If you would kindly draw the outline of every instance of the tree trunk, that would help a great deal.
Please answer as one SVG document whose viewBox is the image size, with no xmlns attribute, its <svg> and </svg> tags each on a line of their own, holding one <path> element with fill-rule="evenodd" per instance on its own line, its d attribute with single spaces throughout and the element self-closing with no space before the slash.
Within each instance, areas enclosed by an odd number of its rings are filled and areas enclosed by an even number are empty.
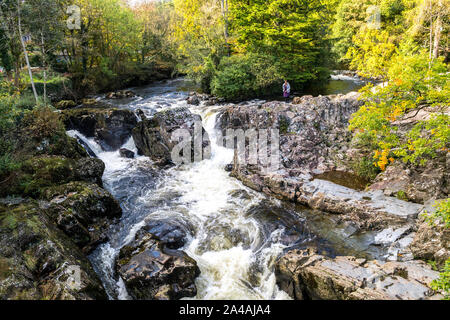
<svg viewBox="0 0 450 320">
<path fill-rule="evenodd" d="M 46 101 L 47 99 L 47 87 L 46 89 L 47 83 L 47 66 L 45 46 L 44 38 L 43 34 L 43 30 L 41 30 L 41 50 L 43 62 L 44 72 L 44 78 L 43 93 L 44 105 L 48 104 L 47 103 Z"/>
<path fill-rule="evenodd" d="M 225 45 L 227 49 L 227 55 L 230 55 L 229 44 L 228 40 L 229 36 L 229 30 L 228 11 L 228 0 L 220 0 L 221 7 L 222 11 L 222 15 L 224 20 L 224 33 Z"/>
<path fill-rule="evenodd" d="M 27 66 L 30 78 L 30 80 L 33 92 L 36 102 L 37 104 L 38 102 L 38 97 L 35 86 L 32 73 L 31 67 L 29 61 L 28 55 L 22 33 L 21 27 L 21 23 L 20 4 L 20 0 L 17 1 L 18 9 L 17 7 L 18 13 L 18 25 L 19 35 L 22 46 L 24 53 Z"/>
<path fill-rule="evenodd" d="M 433 57 L 433 4 L 432 0 L 430 0 L 430 61 Z"/>
<path fill-rule="evenodd" d="M 434 29 L 434 33 L 433 58 L 438 58 L 439 54 L 439 47 L 441 38 L 442 28 L 442 22 L 441 13 L 442 3 L 443 2 L 439 1 L 438 14 L 435 24 Z"/>
</svg>

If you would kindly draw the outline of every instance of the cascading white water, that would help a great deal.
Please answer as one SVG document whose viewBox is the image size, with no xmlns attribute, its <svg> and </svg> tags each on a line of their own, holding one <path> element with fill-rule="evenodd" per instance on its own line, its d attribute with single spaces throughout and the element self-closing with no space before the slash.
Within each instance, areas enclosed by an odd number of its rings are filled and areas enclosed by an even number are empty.
<svg viewBox="0 0 450 320">
<path fill-rule="evenodd" d="M 289 299 L 288 295 L 277 287 L 274 271 L 275 260 L 287 247 L 313 245 L 326 254 L 332 255 L 338 251 L 342 254 L 366 257 L 365 252 L 377 257 L 378 249 L 369 249 L 371 234 L 359 235 L 348 234 L 346 225 L 337 225 L 326 213 L 310 212 L 304 208 L 299 209 L 249 189 L 228 174 L 223 168 L 232 161 L 234 152 L 216 144 L 215 122 L 218 110 L 217 106 L 208 107 L 201 105 L 196 107 L 190 107 L 191 111 L 202 116 L 204 129 L 208 132 L 211 143 L 211 158 L 192 164 L 179 166 L 166 170 L 157 169 L 149 158 L 140 155 L 130 159 L 120 157 L 119 151 L 106 152 L 94 141 L 75 131 L 69 131 L 68 134 L 82 140 L 106 165 L 103 177 L 104 186 L 121 204 L 123 214 L 119 222 L 111 227 L 108 242 L 99 246 L 89 257 L 111 299 L 129 299 L 124 282 L 115 274 L 115 260 L 122 247 L 133 240 L 137 232 L 147 223 L 164 220 L 182 222 L 189 230 L 183 250 L 196 261 L 201 271 L 200 276 L 196 279 L 197 295 L 194 299 Z M 134 89 L 141 97 L 118 106 L 132 110 L 140 109 L 148 116 L 165 109 L 186 106 L 186 93 L 179 90 L 177 86 L 186 84 L 183 80 L 174 80 L 159 85 Z M 134 142 L 131 138 L 122 146 L 137 153 Z"/>
<path fill-rule="evenodd" d="M 90 257 L 94 267 L 102 280 L 111 299 L 125 299 L 129 298 L 122 280 L 117 278 L 114 271 L 114 262 L 122 246 L 133 240 L 136 233 L 145 223 L 146 219 L 180 219 L 189 223 L 194 231 L 183 250 L 197 262 L 202 274 L 196 280 L 198 293 L 195 299 L 289 299 L 288 295 L 277 287 L 273 270 L 275 258 L 282 252 L 284 245 L 278 243 L 277 239 L 283 231 L 282 227 L 272 230 L 268 236 L 262 232 L 261 223 L 246 214 L 249 209 L 260 202 L 264 196 L 247 188 L 235 179 L 231 178 L 223 167 L 232 162 L 233 151 L 215 144 L 214 129 L 216 114 L 211 107 L 197 108 L 191 111 L 202 114 L 205 129 L 211 137 L 212 147 L 212 158 L 201 162 L 176 167 L 163 172 L 153 170 L 151 161 L 147 157 L 139 156 L 134 159 L 121 158 L 118 151 L 106 152 L 92 139 L 88 139 L 78 132 L 69 130 L 68 134 L 83 140 L 106 165 L 103 179 L 105 187 L 120 201 L 123 209 L 123 216 L 120 222 L 110 233 L 110 241 L 100 246 Z M 156 110 L 186 105 L 184 95 L 164 93 L 164 105 L 160 106 L 161 97 L 157 95 L 152 98 L 139 100 L 136 104 L 147 114 L 152 114 Z M 137 151 L 131 138 L 123 147 Z M 237 191 L 245 191 L 248 196 L 244 197 L 232 196 Z M 136 109 L 136 105 L 130 105 L 129 109 Z"/>
</svg>

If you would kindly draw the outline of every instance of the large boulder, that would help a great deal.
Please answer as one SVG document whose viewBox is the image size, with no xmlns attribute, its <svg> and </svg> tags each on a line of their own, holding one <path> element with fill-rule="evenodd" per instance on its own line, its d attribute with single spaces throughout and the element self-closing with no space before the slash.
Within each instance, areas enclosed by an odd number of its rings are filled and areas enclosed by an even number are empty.
<svg viewBox="0 0 450 320">
<path fill-rule="evenodd" d="M 46 210 L 42 208 L 34 201 L 27 202 L 19 201 L 15 203 L 8 203 L 3 201 L 0 205 L 0 299 L 55 300 L 87 300 L 108 299 L 105 291 L 90 263 L 80 250 L 52 221 L 47 215 Z"/>
<path fill-rule="evenodd" d="M 191 139 L 191 158 L 194 159 L 194 143 L 195 126 L 198 125 L 202 135 L 201 140 L 202 154 L 203 158 L 209 158 L 209 150 L 210 144 L 208 135 L 201 124 L 202 120 L 200 116 L 192 113 L 185 106 L 180 108 L 170 109 L 156 113 L 152 118 L 141 121 L 137 125 L 133 130 L 133 138 L 137 147 L 139 154 L 147 156 L 156 161 L 165 164 L 172 163 L 172 158 L 171 153 L 173 148 L 179 143 L 179 140 L 173 139 L 172 134 L 179 129 L 184 129 L 189 132 Z"/>
<path fill-rule="evenodd" d="M 133 91 L 129 90 L 119 90 L 121 91 L 111 92 L 107 94 L 106 93 L 106 98 L 109 99 L 123 99 L 132 98 L 136 96 L 136 95 Z"/>
<path fill-rule="evenodd" d="M 132 111 L 125 109 L 101 107 L 97 108 L 77 108 L 63 111 L 63 118 L 67 130 L 77 130 L 87 137 L 94 138 L 101 146 L 104 151 L 113 151 L 118 149 L 131 137 L 131 133 L 137 122 L 137 117 Z"/>
<path fill-rule="evenodd" d="M 133 159 L 135 157 L 135 153 L 134 152 L 130 150 L 125 148 L 121 148 L 119 151 L 121 157 L 126 158 Z"/>
<path fill-rule="evenodd" d="M 401 162 L 397 162 L 387 167 L 386 171 L 378 175 L 374 182 L 370 187 L 371 190 L 382 190 L 385 195 L 392 196 L 399 196 L 410 201 L 420 203 L 424 203 L 431 199 L 439 199 L 444 198 L 449 194 L 450 178 L 450 154 L 447 151 L 434 159 L 428 160 L 424 166 L 417 166 L 407 165 Z"/>
<path fill-rule="evenodd" d="M 336 158 L 340 156 L 352 137 L 351 133 L 347 131 L 348 121 L 351 115 L 358 110 L 362 103 L 359 99 L 357 94 L 352 93 L 345 96 L 327 97 L 318 97 L 314 98 L 309 96 L 302 97 L 301 101 L 296 105 L 277 102 L 270 102 L 263 104 L 227 107 L 218 115 L 216 127 L 222 130 L 224 136 L 227 129 L 275 129 L 279 131 L 280 139 L 280 166 L 289 170 L 288 174 L 297 176 L 303 171 L 310 172 L 314 171 L 318 173 L 336 169 Z M 240 170 L 239 166 L 235 166 L 236 170 Z"/>
<path fill-rule="evenodd" d="M 74 181 L 83 181 L 96 184 L 102 187 L 102 175 L 105 168 L 104 164 L 100 159 L 88 158 L 81 158 L 77 160 L 60 156 L 39 156 L 26 160 L 10 182 L 9 189 L 5 190 L 1 195 L 24 195 L 36 198 L 40 197 L 46 188 Z"/>
<path fill-rule="evenodd" d="M 156 237 L 150 233 L 144 230 L 139 230 L 132 242 L 121 249 L 117 262 L 116 268 L 118 273 L 124 281 L 127 290 L 132 298 L 142 300 L 176 300 L 185 297 L 194 297 L 197 292 L 195 284 L 195 278 L 199 276 L 200 272 L 195 261 L 182 251 L 169 249 Z"/>
<path fill-rule="evenodd" d="M 320 97 L 305 96 L 296 100 L 297 105 L 275 102 L 262 104 L 227 107 L 219 114 L 216 126 L 226 135 L 228 129 L 274 129 L 280 131 L 279 165 L 273 168 L 263 165 L 258 157 L 258 164 L 241 163 L 236 149 L 231 175 L 242 181 L 244 185 L 277 198 L 296 202 L 320 210 L 342 215 L 342 221 L 351 223 L 358 230 L 384 229 L 388 226 L 400 226 L 404 224 L 412 224 L 411 220 L 415 219 L 422 210 L 423 206 L 402 201 L 394 197 L 387 197 L 380 191 L 364 192 L 359 180 L 352 177 L 351 172 L 344 171 L 339 172 L 339 163 L 345 153 L 352 138 L 351 134 L 347 129 L 349 118 L 363 103 L 358 100 L 359 94 L 352 93 L 347 95 Z M 247 142 L 246 153 L 251 149 Z M 335 175 L 339 179 L 330 179 Z M 332 172 L 339 173 L 331 176 Z"/>
<path fill-rule="evenodd" d="M 101 188 L 95 184 L 83 182 L 70 182 L 70 183 L 46 189 L 44 196 L 49 203 L 47 207 L 48 214 L 54 223 L 77 245 L 85 252 L 88 253 L 100 243 L 107 240 L 106 232 L 109 225 L 117 218 L 121 216 L 122 211 L 118 202 L 112 196 L 109 192 Z"/>
<path fill-rule="evenodd" d="M 325 300 L 411 300 L 438 299 L 443 297 L 430 290 L 430 283 L 439 277 L 439 273 L 432 270 L 430 266 L 420 261 L 396 262 L 389 262 L 369 261 L 352 257 L 339 256 L 332 259 L 319 255 L 312 249 L 290 251 L 277 262 L 276 269 L 277 282 L 281 289 L 287 292 L 292 298 L 300 300 L 316 299 Z"/>
<path fill-rule="evenodd" d="M 414 239 L 410 245 L 410 249 L 416 259 L 435 261 L 438 266 L 443 266 L 446 260 L 450 259 L 450 228 L 446 226 L 444 221 L 440 218 L 429 221 L 425 217 L 435 211 L 437 207 L 434 207 L 435 201 L 428 201 L 426 204 L 426 214 L 420 217 L 417 222 L 417 230 Z"/>
</svg>

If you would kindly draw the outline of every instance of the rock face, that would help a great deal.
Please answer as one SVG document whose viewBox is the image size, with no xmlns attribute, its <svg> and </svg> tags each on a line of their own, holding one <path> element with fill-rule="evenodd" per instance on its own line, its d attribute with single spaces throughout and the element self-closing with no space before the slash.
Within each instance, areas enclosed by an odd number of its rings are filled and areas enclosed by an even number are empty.
<svg viewBox="0 0 450 320">
<path fill-rule="evenodd" d="M 196 105 L 197 107 L 200 103 L 200 100 L 198 96 L 197 95 L 193 95 L 187 98 L 187 103 L 191 105 Z"/>
<path fill-rule="evenodd" d="M 195 278 L 199 276 L 200 272 L 195 261 L 189 257 L 182 251 L 168 249 L 158 238 L 144 230 L 139 230 L 134 241 L 121 249 L 116 266 L 118 274 L 122 277 L 128 292 L 134 299 L 145 300 L 173 300 L 180 299 L 184 297 L 194 297 L 196 294 Z"/>
<path fill-rule="evenodd" d="M 97 141 L 105 151 L 113 151 L 118 149 L 131 137 L 131 133 L 137 122 L 136 116 L 131 110 L 112 108 L 103 108 L 79 108 L 63 111 L 64 121 L 67 130 L 77 130 L 87 137 L 95 138 Z"/>
<path fill-rule="evenodd" d="M 36 201 L 19 201 L 18 203 L 0 204 L 0 299 L 16 299 L 75 300 L 107 299 L 104 289 L 90 263 L 80 250 L 52 221 L 48 216 L 45 209 L 41 208 Z"/>
<path fill-rule="evenodd" d="M 450 258 L 450 229 L 441 222 L 440 221 L 436 221 L 432 224 L 421 218 L 418 222 L 418 228 L 415 234 L 415 236 L 410 246 L 410 248 L 415 258 L 425 260 L 431 260 L 436 262 L 440 266 L 444 265 L 445 261 Z"/>
<path fill-rule="evenodd" d="M 224 135 L 226 129 L 242 129 L 246 130 L 251 128 L 262 129 L 274 128 L 279 129 L 280 135 L 281 167 L 292 170 L 292 174 L 297 174 L 302 171 L 307 172 L 314 170 L 321 172 L 334 169 L 335 165 L 333 157 L 340 151 L 340 147 L 351 139 L 351 135 L 346 129 L 350 116 L 363 104 L 357 100 L 358 95 L 353 93 L 345 96 L 329 97 L 302 97 L 302 103 L 296 105 L 277 102 L 271 102 L 260 105 L 235 106 L 227 108 L 218 116 L 217 127 L 223 130 Z"/>
<path fill-rule="evenodd" d="M 427 162 L 424 167 L 408 166 L 400 162 L 395 163 L 387 167 L 386 171 L 378 175 L 375 181 L 370 187 L 371 190 L 382 190 L 385 195 L 390 196 L 395 196 L 400 195 L 406 199 L 418 203 L 424 203 L 430 199 L 441 199 L 447 197 L 449 193 L 450 179 L 450 155 L 447 151 L 447 153 Z"/>
<path fill-rule="evenodd" d="M 133 91 L 129 90 L 120 90 L 122 91 L 111 92 L 106 95 L 106 98 L 109 99 L 123 99 L 135 97 L 136 95 Z"/>
<path fill-rule="evenodd" d="M 125 148 L 121 148 L 119 151 L 121 156 L 122 157 L 131 159 L 135 157 L 135 153 L 132 151 Z"/>
<path fill-rule="evenodd" d="M 389 225 L 402 225 L 417 217 L 423 206 L 402 201 L 396 198 L 384 196 L 381 191 L 366 192 L 360 191 L 320 179 L 314 179 L 317 175 L 337 170 L 340 157 L 344 153 L 352 137 L 347 131 L 348 121 L 351 115 L 358 110 L 361 105 L 357 94 L 353 93 L 344 96 L 313 97 L 307 96 L 299 98 L 296 105 L 274 102 L 258 105 L 241 106 L 226 108 L 218 118 L 217 126 L 223 130 L 230 129 L 261 129 L 274 128 L 280 131 L 280 165 L 278 170 L 264 171 L 262 165 L 241 164 L 236 155 L 234 160 L 232 175 L 251 188 L 281 199 L 297 202 L 315 209 L 343 215 L 342 220 L 351 222 L 357 229 L 382 229 Z"/>
<path fill-rule="evenodd" d="M 337 257 L 333 259 L 316 254 L 312 249 L 290 251 L 277 262 L 276 269 L 277 284 L 293 298 L 298 300 L 309 299 L 340 300 L 406 300 L 429 299 L 438 299 L 442 297 L 434 293 L 429 287 L 430 283 L 439 276 L 438 272 L 432 271 L 430 266 L 420 261 L 396 262 L 389 262 L 369 261 L 352 257 Z"/>
<path fill-rule="evenodd" d="M 40 196 L 46 188 L 61 184 L 67 183 L 71 181 L 82 181 L 96 184 L 102 187 L 102 176 L 105 166 L 101 160 L 92 158 L 81 158 L 77 160 L 60 156 L 38 156 L 30 159 L 24 162 L 20 171 L 17 172 L 15 180 L 10 183 L 8 194 L 19 194 L 29 196 L 36 198 Z"/>
<path fill-rule="evenodd" d="M 70 182 L 70 183 L 47 189 L 45 193 L 45 197 L 49 202 L 47 211 L 50 218 L 65 234 L 71 238 L 73 242 L 81 248 L 84 252 L 89 253 L 98 244 L 107 240 L 106 233 L 108 225 L 121 216 L 122 212 L 118 202 L 112 197 L 110 193 L 94 184 L 82 182 Z"/>
<path fill-rule="evenodd" d="M 139 154 L 147 156 L 156 161 L 165 164 L 172 162 L 171 155 L 172 149 L 178 144 L 178 140 L 172 139 L 172 134 L 178 129 L 184 129 L 188 131 L 193 141 L 195 130 L 195 125 L 198 124 L 198 131 L 202 132 L 201 147 L 203 154 L 203 158 L 209 158 L 209 150 L 210 144 L 208 135 L 203 127 L 201 127 L 201 116 L 193 114 L 187 108 L 181 107 L 182 108 L 172 109 L 156 113 L 152 118 L 139 122 L 137 126 L 133 130 L 133 138 L 137 147 Z M 194 141 L 191 142 L 191 158 L 194 159 Z"/>
</svg>

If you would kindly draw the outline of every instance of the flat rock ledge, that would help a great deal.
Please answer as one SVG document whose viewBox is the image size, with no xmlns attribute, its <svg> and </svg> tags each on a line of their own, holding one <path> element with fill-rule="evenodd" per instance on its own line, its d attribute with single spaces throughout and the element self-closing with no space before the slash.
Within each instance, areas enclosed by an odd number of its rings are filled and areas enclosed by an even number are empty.
<svg viewBox="0 0 450 320">
<path fill-rule="evenodd" d="M 278 285 L 293 298 L 299 300 L 417 300 L 442 299 L 441 295 L 434 292 L 429 286 L 431 282 L 439 276 L 438 272 L 432 270 L 430 266 L 421 261 L 393 262 L 368 261 L 364 259 L 341 256 L 331 259 L 318 254 L 312 249 L 294 250 L 289 252 L 276 263 L 276 276 Z"/>
<path fill-rule="evenodd" d="M 381 229 L 387 226 L 413 224 L 415 220 L 424 209 L 423 205 L 407 202 L 394 197 L 387 197 L 380 191 L 359 191 L 338 185 L 332 182 L 313 178 L 310 174 L 305 174 L 298 177 L 289 177 L 282 173 L 263 175 L 259 173 L 249 174 L 249 170 L 239 171 L 234 170 L 231 175 L 242 181 L 244 185 L 279 199 L 293 201 L 315 209 L 342 215 L 342 221 L 350 221 L 358 230 L 366 230 Z"/>
</svg>

